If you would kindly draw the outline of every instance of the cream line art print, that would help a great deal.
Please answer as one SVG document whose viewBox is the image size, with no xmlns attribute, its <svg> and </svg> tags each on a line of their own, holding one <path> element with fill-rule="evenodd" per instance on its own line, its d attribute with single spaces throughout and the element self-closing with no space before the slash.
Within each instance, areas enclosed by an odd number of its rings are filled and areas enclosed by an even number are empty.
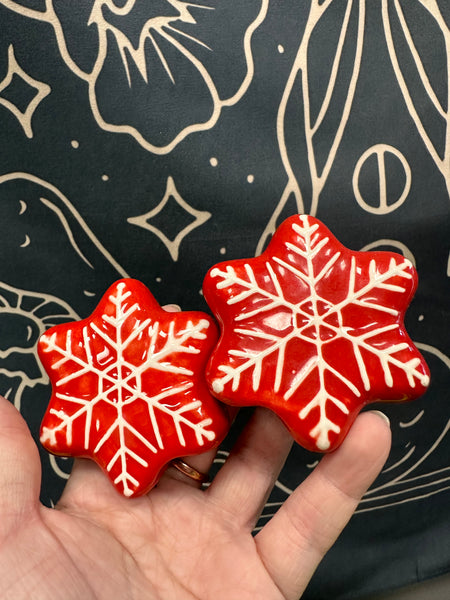
<svg viewBox="0 0 450 600">
<path fill-rule="evenodd" d="M 450 87 L 447 85 L 447 96 L 444 103 L 440 100 L 433 86 L 415 42 L 403 10 L 399 0 L 382 0 L 382 14 L 387 46 L 396 77 L 408 111 L 426 148 L 445 180 L 448 192 L 450 195 L 450 112 L 449 108 L 450 96 Z M 424 8 L 424 18 L 434 21 L 434 31 L 439 32 L 445 49 L 446 69 L 444 75 L 448 80 L 450 69 L 450 30 L 443 16 L 436 0 L 417 0 Z M 433 140 L 424 120 L 424 109 L 420 105 L 423 95 L 418 92 L 424 92 L 428 100 L 427 110 L 437 113 L 444 131 L 444 141 L 441 150 Z M 396 39 L 391 24 L 394 14 L 396 15 L 409 50 L 410 55 L 406 59 L 398 54 L 397 47 L 401 40 Z M 402 59 L 412 61 L 421 84 L 423 90 L 415 90 L 410 86 L 404 72 L 407 65 L 403 64 Z"/>
<path fill-rule="evenodd" d="M 0 0 L 5 7 L 26 17 L 49 23 L 53 27 L 61 56 L 68 67 L 75 75 L 88 83 L 90 105 L 97 125 L 108 132 L 130 134 L 144 149 L 156 154 L 168 154 L 191 133 L 212 129 L 217 122 L 223 108 L 237 103 L 246 93 L 254 75 L 254 65 L 252 51 L 252 37 L 267 15 L 269 0 L 253 0 L 247 3 L 247 16 L 243 36 L 236 37 L 235 44 L 240 51 L 243 67 L 235 81 L 230 81 L 228 89 L 221 91 L 214 75 L 214 60 L 221 57 L 209 44 L 201 39 L 202 20 L 215 13 L 219 1 L 189 2 L 182 0 L 167 0 L 166 14 L 152 14 L 152 9 L 147 7 L 143 12 L 137 0 L 129 0 L 119 7 L 109 0 L 96 0 L 89 11 L 79 9 L 80 29 L 84 28 L 87 36 L 94 26 L 97 32 L 97 55 L 90 70 L 81 67 L 71 52 L 70 43 L 71 32 L 52 1 L 47 0 L 45 10 L 39 11 L 10 0 Z M 166 118 L 161 106 L 169 104 L 181 118 L 178 124 L 169 122 L 164 128 L 161 124 Z M 122 99 L 124 109 L 111 115 L 106 107 L 111 93 Z M 136 96 L 147 95 L 146 110 L 154 114 L 152 130 L 137 103 Z M 189 99 L 192 94 L 204 96 L 205 114 L 197 115 L 198 101 L 190 106 Z M 127 33 L 128 22 L 138 20 L 143 24 L 137 37 Z M 241 2 L 229 2 L 226 9 L 231 15 L 240 14 Z M 173 71 L 178 59 L 184 65 L 185 73 Z M 140 116 L 139 123 L 134 122 L 133 110 L 137 110 Z M 159 97 L 156 88 L 161 88 L 167 93 Z M 158 85 L 153 79 L 156 70 L 159 74 Z M 107 87 L 98 85 L 100 81 L 110 81 Z M 218 23 L 216 34 L 223 30 L 222 24 Z M 160 136 L 161 131 L 170 131 L 164 138 Z M 174 53 L 179 56 L 177 60 L 170 60 Z M 114 72 L 114 82 L 109 79 Z M 150 73 L 149 61 L 153 65 Z"/>
<path fill-rule="evenodd" d="M 91 243 L 110 264 L 117 272 L 120 276 L 125 277 L 129 276 L 120 264 L 116 261 L 105 247 L 101 243 L 69 200 L 56 186 L 30 173 L 20 172 L 13 172 L 0 175 L 0 185 L 9 183 L 25 181 L 35 185 L 41 188 L 42 194 L 40 198 L 40 202 L 53 212 L 55 213 L 67 235 L 67 238 L 75 251 L 80 257 L 89 267 L 93 268 L 91 261 L 81 250 L 75 239 L 74 233 L 64 213 L 66 213 L 72 218 L 74 223 L 84 234 Z M 55 197 L 56 203 L 44 197 L 50 194 Z M 26 208 L 22 200 L 21 209 L 22 213 Z"/>
<path fill-rule="evenodd" d="M 11 44 L 8 49 L 8 71 L 4 79 L 0 83 L 0 104 L 12 112 L 19 122 L 25 133 L 28 138 L 33 138 L 32 119 L 34 113 L 44 98 L 51 92 L 51 88 L 46 83 L 38 81 L 23 70 L 17 62 L 14 52 L 14 48 Z M 7 91 L 12 82 L 14 77 L 18 77 L 35 92 L 33 97 L 29 102 L 25 110 L 22 110 L 10 100 L 1 95 Z"/>
<path fill-rule="evenodd" d="M 20 411 L 22 395 L 25 388 L 32 388 L 38 384 L 48 384 L 48 378 L 36 355 L 36 345 L 39 338 L 49 327 L 60 323 L 78 319 L 79 317 L 67 303 L 60 299 L 47 294 L 40 294 L 25 290 L 18 289 L 0 281 L 0 321 L 14 328 L 17 341 L 16 345 L 5 348 L 0 347 L 0 375 L 7 378 L 11 385 L 3 393 Z"/>
<path fill-rule="evenodd" d="M 179 193 L 177 189 L 173 178 L 170 175 L 167 180 L 166 189 L 164 196 L 160 203 L 153 209 L 146 213 L 135 217 L 131 217 L 127 219 L 129 223 L 143 228 L 152 232 L 164 243 L 168 250 L 173 261 L 177 261 L 179 254 L 179 248 L 182 241 L 188 234 L 196 228 L 202 225 L 212 216 L 208 211 L 200 211 L 195 209 L 186 202 Z M 151 220 L 162 213 L 170 201 L 175 202 L 178 206 L 186 215 L 192 218 L 191 222 L 179 231 L 173 238 L 168 236 L 162 230 L 151 223 Z"/>
<path fill-rule="evenodd" d="M 313 117 L 311 99 L 314 92 L 309 62 L 310 48 L 314 42 L 314 35 L 334 0 L 322 2 L 312 0 L 308 18 L 278 111 L 277 132 L 280 154 L 288 180 L 280 198 L 257 245 L 256 254 L 260 254 L 276 227 L 280 216 L 288 201 L 293 197 L 298 211 L 316 216 L 320 197 L 336 158 L 350 115 L 357 87 L 363 54 L 366 23 L 366 0 L 348 0 L 342 10 L 341 29 L 330 70 L 329 79 L 317 115 Z M 440 100 L 433 87 L 413 38 L 399 0 L 383 0 L 380 8 L 387 46 L 393 69 L 408 111 L 427 150 L 445 180 L 450 195 L 450 111 L 444 107 L 450 105 L 450 89 L 447 85 L 447 97 L 445 101 Z M 353 186 L 356 199 L 361 208 L 375 214 L 386 214 L 399 208 L 407 198 L 411 185 L 411 170 L 407 160 L 399 150 L 387 144 L 378 144 L 361 155 L 355 167 Z M 419 107 L 421 97 L 418 91 L 411 88 L 403 72 L 403 66 L 391 25 L 392 13 L 396 13 L 398 19 L 424 92 L 429 99 L 430 110 L 436 112 L 442 124 L 444 144 L 441 150 L 433 140 L 422 114 L 425 109 Z M 292 120 L 289 116 L 289 105 L 298 101 L 301 94 L 307 160 L 311 184 L 311 198 L 307 200 L 301 189 L 302 183 L 298 178 L 295 162 L 286 139 L 286 127 L 291 127 Z M 365 161 L 373 154 L 377 155 L 379 168 L 380 202 L 378 207 L 370 206 L 361 195 L 358 180 Z M 405 183 L 400 197 L 391 202 L 387 202 L 384 163 L 386 153 L 396 157 L 404 171 Z M 447 79 L 450 71 L 450 30 L 443 17 L 436 0 L 417 0 L 441 33 L 444 46 L 447 69 L 442 75 Z M 339 79 L 344 45 L 349 43 L 350 35 L 355 35 L 353 67 L 345 84 L 347 92 L 340 108 L 332 104 L 338 84 L 343 84 Z M 341 113 L 333 136 L 327 133 L 327 149 L 319 161 L 318 149 L 321 127 L 331 109 Z M 357 27 L 352 30 L 349 26 L 351 17 L 357 12 Z"/>
<path fill-rule="evenodd" d="M 343 136 L 353 102 L 360 69 L 363 48 L 366 6 L 365 0 L 347 0 L 343 11 L 341 28 L 331 65 L 328 83 L 317 116 L 313 117 L 311 105 L 312 84 L 309 63 L 309 48 L 314 41 L 315 32 L 334 0 L 322 1 L 312 0 L 306 25 L 279 107 L 277 119 L 277 132 L 280 154 L 288 179 L 280 200 L 273 213 L 259 241 L 256 252 L 258 254 L 262 251 L 268 239 L 275 230 L 279 216 L 292 195 L 295 199 L 297 211 L 316 216 L 320 197 L 327 180 Z M 297 101 L 297 94 L 301 94 L 308 165 L 311 182 L 311 201 L 308 207 L 302 193 L 291 159 L 286 137 L 286 127 L 289 123 L 288 114 L 288 104 Z M 353 46 L 354 60 L 352 70 L 346 83 L 346 94 L 341 107 L 334 107 L 333 103 L 335 90 L 340 72 L 340 66 L 344 45 L 352 34 L 349 21 L 356 13 L 357 25 Z M 333 134 L 327 136 L 326 158 L 319 164 L 316 142 L 327 115 L 332 108 L 339 109 L 340 115 L 337 126 Z"/>
<path fill-rule="evenodd" d="M 366 211 L 375 214 L 383 215 L 394 211 L 402 205 L 406 199 L 410 191 L 412 178 L 410 166 L 402 153 L 392 146 L 385 144 L 377 144 L 364 152 L 358 160 L 354 169 L 353 182 L 353 189 L 355 197 L 359 205 Z M 379 189 L 379 201 L 377 205 L 370 204 L 364 198 L 360 188 L 360 178 L 366 164 L 371 158 L 376 158 L 378 171 Z M 388 193 L 386 171 L 386 157 L 388 156 L 396 161 L 399 174 L 398 180 L 405 182 L 398 198 L 390 199 Z"/>
</svg>

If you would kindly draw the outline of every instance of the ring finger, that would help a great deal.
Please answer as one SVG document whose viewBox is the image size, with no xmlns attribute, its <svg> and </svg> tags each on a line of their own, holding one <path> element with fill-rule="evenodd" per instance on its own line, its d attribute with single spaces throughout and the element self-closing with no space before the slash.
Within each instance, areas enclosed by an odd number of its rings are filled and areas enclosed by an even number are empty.
<svg viewBox="0 0 450 600">
<path fill-rule="evenodd" d="M 182 457 L 169 463 L 158 484 L 158 489 L 163 489 L 170 488 L 172 485 L 182 483 L 195 488 L 201 489 L 204 482 L 209 480 L 208 474 L 216 454 L 216 449 L 214 449 L 199 455 Z"/>
</svg>

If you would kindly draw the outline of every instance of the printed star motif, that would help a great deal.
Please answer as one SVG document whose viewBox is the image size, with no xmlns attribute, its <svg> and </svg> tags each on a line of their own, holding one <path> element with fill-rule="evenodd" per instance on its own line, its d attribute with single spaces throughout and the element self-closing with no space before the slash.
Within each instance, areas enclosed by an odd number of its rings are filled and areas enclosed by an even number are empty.
<svg viewBox="0 0 450 600">
<path fill-rule="evenodd" d="M 201 453 L 219 444 L 228 429 L 228 420 L 222 406 L 211 396 L 203 379 L 204 366 L 217 337 L 215 325 L 208 315 L 198 312 L 167 312 L 161 308 L 145 286 L 136 280 L 124 279 L 111 286 L 91 316 L 85 320 L 55 326 L 42 335 L 38 347 L 39 355 L 52 383 L 52 396 L 41 426 L 41 442 L 48 451 L 56 455 L 89 457 L 96 461 L 119 491 L 126 496 L 142 495 L 155 485 L 167 464 L 176 457 Z"/>
<path fill-rule="evenodd" d="M 211 213 L 204 211 L 200 211 L 195 209 L 184 200 L 176 188 L 175 183 L 172 177 L 168 177 L 165 194 L 160 203 L 152 210 L 142 215 L 128 218 L 127 221 L 130 223 L 148 230 L 155 234 L 165 244 L 174 262 L 178 260 L 179 248 L 182 241 L 190 232 L 204 223 L 211 217 Z M 161 213 L 167 208 L 168 204 L 172 199 L 185 214 L 187 218 L 189 215 L 193 219 L 174 236 L 169 235 L 165 233 L 150 221 L 158 216 L 161 217 Z M 170 223 L 173 219 L 168 218 L 164 220 Z"/>
<path fill-rule="evenodd" d="M 355 252 L 344 247 L 319 220 L 305 215 L 297 215 L 288 219 L 279 227 L 266 251 L 260 257 L 219 263 L 209 271 L 204 282 L 204 297 L 222 325 L 222 334 L 207 366 L 207 382 L 216 397 L 232 405 L 261 405 L 273 409 L 278 414 L 301 445 L 313 451 L 331 451 L 340 444 L 361 408 L 369 402 L 413 399 L 424 392 L 429 383 L 428 367 L 406 332 L 403 322 L 404 314 L 417 286 L 417 275 L 411 263 L 401 255 L 389 252 Z"/>
<path fill-rule="evenodd" d="M 50 93 L 51 89 L 48 85 L 33 78 L 24 71 L 19 65 L 15 57 L 13 45 L 9 45 L 8 54 L 9 65 L 8 72 L 4 79 L 0 83 L 0 103 L 11 111 L 13 115 L 17 118 L 25 133 L 28 138 L 32 138 L 33 136 L 31 121 L 35 111 L 43 99 Z M 21 110 L 18 106 L 6 98 L 1 96 L 13 82 L 14 76 L 19 77 L 28 86 L 35 89 L 36 93 L 32 99 L 28 104 L 25 110 Z"/>
</svg>

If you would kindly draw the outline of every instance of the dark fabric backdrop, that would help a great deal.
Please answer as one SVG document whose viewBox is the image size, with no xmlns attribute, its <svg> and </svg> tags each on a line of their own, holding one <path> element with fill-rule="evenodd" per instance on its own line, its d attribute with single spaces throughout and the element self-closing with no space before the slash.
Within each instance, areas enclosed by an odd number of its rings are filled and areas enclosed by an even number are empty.
<svg viewBox="0 0 450 600">
<path fill-rule="evenodd" d="M 344 600 L 450 571 L 450 548 L 449 257 L 450 122 L 448 72 L 450 8 L 445 0 L 283 0 L 121 1 L 0 0 L 0 391 L 19 407 L 35 437 L 49 397 L 49 385 L 35 354 L 36 339 L 49 325 L 89 315 L 108 285 L 124 275 L 135 277 L 147 284 L 160 303 L 178 303 L 185 309 L 206 309 L 200 290 L 206 269 L 220 260 L 255 255 L 264 248 L 276 224 L 292 213 L 303 212 L 319 216 L 343 243 L 352 249 L 381 248 L 402 252 L 416 263 L 421 283 L 406 318 L 407 329 L 431 366 L 432 384 L 424 398 L 406 405 L 382 406 L 392 421 L 394 445 L 385 470 L 363 500 L 358 511 L 312 581 L 304 598 Z M 262 527 L 291 491 L 315 465 L 318 457 L 295 447 L 259 522 Z M 42 451 L 43 476 L 42 501 L 49 506 L 57 500 L 71 466 L 69 460 L 51 458 Z M 231 446 L 236 430 L 220 450 L 218 464 Z"/>
</svg>

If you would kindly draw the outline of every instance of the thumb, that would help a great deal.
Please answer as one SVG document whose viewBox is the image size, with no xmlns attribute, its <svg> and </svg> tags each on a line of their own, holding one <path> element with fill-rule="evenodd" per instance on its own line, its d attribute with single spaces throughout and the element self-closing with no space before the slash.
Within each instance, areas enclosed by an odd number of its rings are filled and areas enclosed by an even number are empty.
<svg viewBox="0 0 450 600">
<path fill-rule="evenodd" d="M 41 472 L 39 453 L 25 421 L 15 407 L 8 401 L 0 395 L 0 531 L 0 535 L 5 535 L 27 515 L 38 506 Z"/>
</svg>

